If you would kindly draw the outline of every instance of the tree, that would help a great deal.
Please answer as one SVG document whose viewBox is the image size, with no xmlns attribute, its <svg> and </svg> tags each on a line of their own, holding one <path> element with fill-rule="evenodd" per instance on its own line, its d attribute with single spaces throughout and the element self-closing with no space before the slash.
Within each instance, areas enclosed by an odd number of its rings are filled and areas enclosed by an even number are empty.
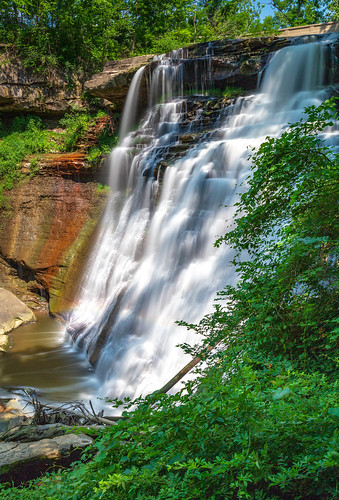
<svg viewBox="0 0 339 500">
<path fill-rule="evenodd" d="M 326 12 L 328 5 L 327 0 L 271 0 L 271 4 L 275 12 L 275 19 L 281 28 L 324 22 L 326 19 Z"/>
<path fill-rule="evenodd" d="M 330 19 L 334 21 L 338 21 L 339 19 L 339 0 L 332 0 L 329 5 L 328 7 L 330 14 Z"/>
<path fill-rule="evenodd" d="M 79 66 L 89 72 L 101 70 L 106 61 L 146 53 L 161 53 L 187 45 L 195 41 L 206 41 L 220 37 L 232 37 L 248 32 L 258 25 L 259 15 L 250 0 L 214 0 L 210 3 L 203 0 L 74 0 L 0 0 L 0 33 L 1 41 L 15 44 L 26 65 L 36 69 L 44 69 L 50 66 L 67 64 L 73 70 Z"/>
<path fill-rule="evenodd" d="M 201 0 L 197 3 L 199 7 L 197 17 L 198 34 L 206 32 L 208 30 L 210 38 L 226 37 L 230 38 L 235 37 L 256 31 L 259 26 L 260 9 L 255 2 L 248 0 L 215 0 L 211 1 Z"/>
</svg>

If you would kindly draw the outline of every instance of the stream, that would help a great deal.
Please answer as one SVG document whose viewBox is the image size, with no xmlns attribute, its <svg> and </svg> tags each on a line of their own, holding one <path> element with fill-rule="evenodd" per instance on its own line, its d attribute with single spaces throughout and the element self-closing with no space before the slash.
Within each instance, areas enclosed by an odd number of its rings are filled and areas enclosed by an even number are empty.
<svg viewBox="0 0 339 500">
<path fill-rule="evenodd" d="M 47 317 L 37 322 L 21 326 L 9 334 L 11 347 L 6 354 L 1 354 L 0 371 L 1 386 L 10 393 L 17 388 L 35 388 L 38 394 L 42 399 L 52 401 L 60 401 L 85 400 L 92 399 L 98 388 L 98 382 L 90 365 L 83 354 L 79 350 L 72 347 L 64 328 L 57 320 Z"/>
</svg>

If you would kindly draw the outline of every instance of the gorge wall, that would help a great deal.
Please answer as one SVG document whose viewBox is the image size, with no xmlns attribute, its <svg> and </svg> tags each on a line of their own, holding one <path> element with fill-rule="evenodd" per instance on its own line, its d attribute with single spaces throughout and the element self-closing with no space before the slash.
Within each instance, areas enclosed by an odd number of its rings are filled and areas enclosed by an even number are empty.
<svg viewBox="0 0 339 500">
<path fill-rule="evenodd" d="M 79 277 L 91 243 L 91 237 L 100 218 L 107 197 L 98 188 L 98 171 L 89 169 L 82 148 L 70 154 L 46 154 L 39 163 L 39 168 L 33 177 L 27 176 L 25 180 L 8 193 L 7 202 L 0 210 L 0 286 L 12 291 L 36 312 L 48 310 L 54 314 L 61 313 L 70 308 Z M 140 87 L 141 103 L 140 112 L 145 108 L 150 90 L 147 76 L 154 68 L 157 63 L 152 55 L 107 63 L 103 71 L 86 82 L 79 81 L 74 77 L 70 86 L 69 76 L 61 72 L 50 74 L 36 74 L 22 67 L 19 61 L 10 60 L 8 48 L 2 46 L 0 70 L 0 110 L 3 114 L 34 113 L 51 118 L 62 115 L 76 106 L 85 109 L 89 102 L 82 97 L 83 90 L 92 96 L 100 99 L 98 105 L 120 111 L 123 107 L 130 82 L 138 69 L 146 64 L 145 75 Z M 209 96 L 193 97 L 188 102 L 188 120 L 196 116 L 198 109 L 201 117 L 200 124 L 193 134 L 182 134 L 173 150 L 168 151 L 168 159 L 157 167 L 161 171 L 174 159 L 180 157 L 207 130 L 213 130 L 213 124 L 222 109 L 232 101 L 224 97 L 216 97 L 215 89 L 222 91 L 227 87 L 236 87 L 239 94 L 255 90 L 260 73 L 265 67 L 271 53 L 289 44 L 289 38 L 269 37 L 247 39 L 217 41 L 192 45 L 177 52 L 177 56 L 185 59 L 184 91 L 194 93 L 195 89 L 213 90 Z M 328 75 L 335 83 L 339 78 L 337 65 L 335 75 Z M 332 57 L 339 57 L 338 44 Z M 22 170 L 28 169 L 23 162 Z"/>
</svg>

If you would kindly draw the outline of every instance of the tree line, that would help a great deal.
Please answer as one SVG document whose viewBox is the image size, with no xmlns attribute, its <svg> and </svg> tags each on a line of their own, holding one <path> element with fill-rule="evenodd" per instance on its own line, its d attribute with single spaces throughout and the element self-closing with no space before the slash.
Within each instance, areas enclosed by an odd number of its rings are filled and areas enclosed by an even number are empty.
<svg viewBox="0 0 339 500">
<path fill-rule="evenodd" d="M 201 42 L 219 38 L 233 38 L 250 33 L 272 32 L 281 27 L 299 25 L 335 19 L 338 12 L 338 0 L 334 0 L 330 3 L 326 0 L 271 0 L 270 4 L 274 14 L 262 20 L 260 15 L 263 4 L 254 0 L 0 0 L 0 43 L 15 45 L 26 66 L 41 70 L 47 66 L 65 66 L 71 69 L 81 68 L 87 72 L 101 70 L 106 61 L 148 53 L 160 53 L 196 42 Z"/>
</svg>

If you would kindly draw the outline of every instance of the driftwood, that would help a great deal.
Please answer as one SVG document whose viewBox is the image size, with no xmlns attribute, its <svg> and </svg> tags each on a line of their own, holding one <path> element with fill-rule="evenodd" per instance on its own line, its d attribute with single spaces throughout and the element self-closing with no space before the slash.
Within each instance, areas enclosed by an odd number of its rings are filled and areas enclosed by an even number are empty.
<svg viewBox="0 0 339 500">
<path fill-rule="evenodd" d="M 87 408 L 84 403 L 76 401 L 64 403 L 60 405 L 56 406 L 41 403 L 35 391 L 25 389 L 23 392 L 25 396 L 24 401 L 33 406 L 34 412 L 33 423 L 37 425 L 42 425 L 50 423 L 61 423 L 67 425 L 84 425 L 92 423 L 107 425 L 114 425 L 119 419 L 127 417 L 118 417 L 120 416 L 106 418 L 101 415 L 101 413 L 97 414 L 95 412 L 92 403 L 90 402 L 92 413 Z"/>
</svg>

